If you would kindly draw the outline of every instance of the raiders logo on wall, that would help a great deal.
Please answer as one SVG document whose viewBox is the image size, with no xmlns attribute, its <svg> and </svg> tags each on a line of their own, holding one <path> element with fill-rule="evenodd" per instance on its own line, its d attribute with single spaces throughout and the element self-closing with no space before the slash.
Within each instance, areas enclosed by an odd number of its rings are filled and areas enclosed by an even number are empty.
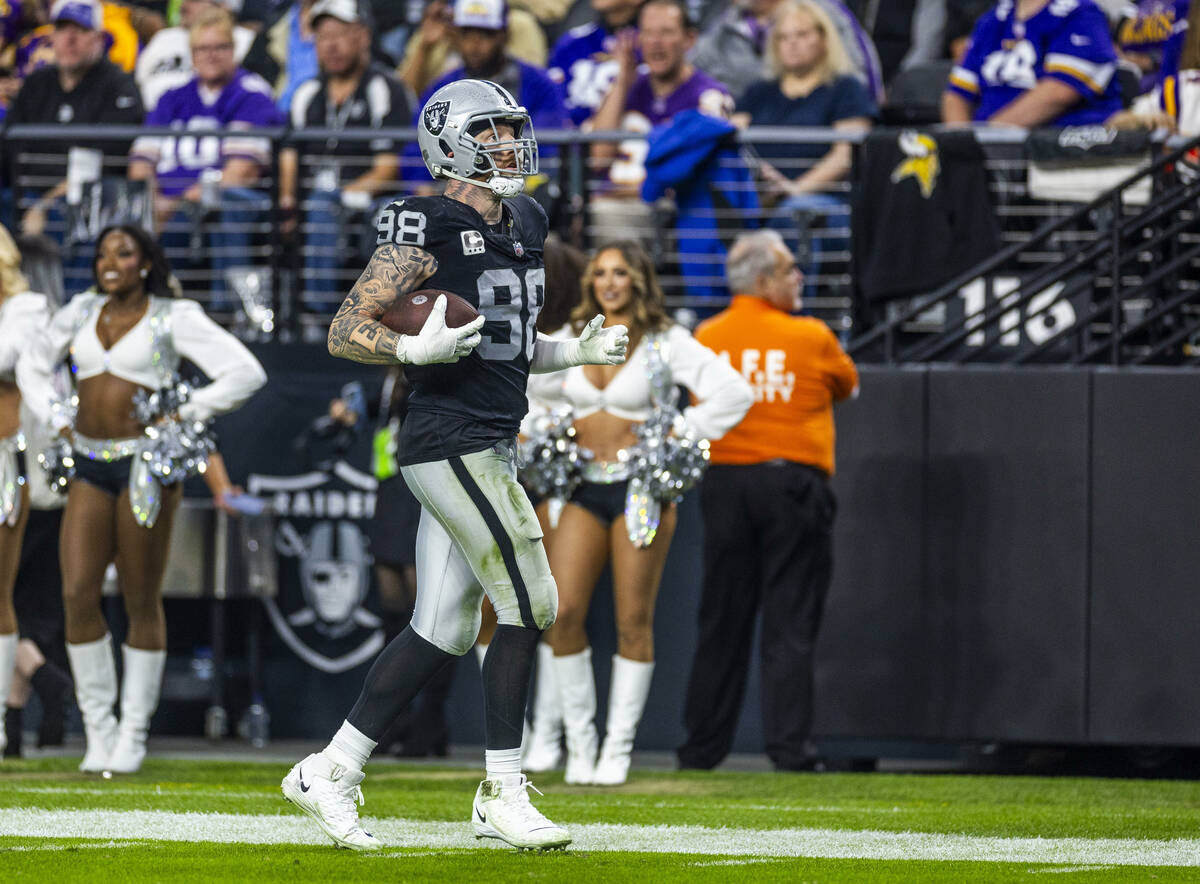
<svg viewBox="0 0 1200 884">
<path fill-rule="evenodd" d="M 371 557 L 365 528 L 375 511 L 377 479 L 339 460 L 330 468 L 292 476 L 249 475 L 247 483 L 248 492 L 268 498 L 276 515 L 275 547 L 279 558 L 279 597 L 265 600 L 269 617 L 278 635 L 293 652 L 312 667 L 332 674 L 347 671 L 372 659 L 385 645 L 381 619 L 366 607 L 371 588 Z"/>
</svg>

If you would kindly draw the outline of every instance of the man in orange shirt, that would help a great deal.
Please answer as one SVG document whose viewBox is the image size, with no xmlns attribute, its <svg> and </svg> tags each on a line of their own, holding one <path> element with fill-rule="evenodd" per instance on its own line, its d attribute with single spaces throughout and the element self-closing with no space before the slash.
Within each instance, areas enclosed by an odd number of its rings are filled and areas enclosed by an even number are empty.
<svg viewBox="0 0 1200 884">
<path fill-rule="evenodd" d="M 712 445 L 712 462 L 700 490 L 705 526 L 705 577 L 699 612 L 699 636 L 685 704 L 686 742 L 677 751 L 681 767 L 709 769 L 720 763 L 730 750 L 744 693 L 757 610 L 762 609 L 761 657 L 763 724 L 766 752 L 778 770 L 810 769 L 816 760 L 806 746 L 812 718 L 813 651 L 832 574 L 832 535 L 835 501 L 828 482 L 834 471 L 834 403 L 857 393 L 858 371 L 827 325 L 816 319 L 790 315 L 799 305 L 802 276 L 782 238 L 775 231 L 760 231 L 740 236 L 730 250 L 725 269 L 733 297 L 730 307 L 699 327 L 696 340 L 729 359 L 755 390 L 755 402 L 741 423 Z"/>
</svg>

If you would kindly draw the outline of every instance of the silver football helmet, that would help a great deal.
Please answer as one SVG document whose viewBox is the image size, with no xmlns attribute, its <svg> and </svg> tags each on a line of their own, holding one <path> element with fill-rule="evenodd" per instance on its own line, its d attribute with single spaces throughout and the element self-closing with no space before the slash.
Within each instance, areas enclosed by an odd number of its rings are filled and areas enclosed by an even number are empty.
<svg viewBox="0 0 1200 884">
<path fill-rule="evenodd" d="M 427 168 L 434 177 L 447 177 L 486 187 L 500 197 L 511 197 L 523 192 L 525 177 L 538 172 L 538 153 L 531 120 L 527 110 L 516 103 L 510 93 L 491 81 L 466 79 L 450 83 L 435 92 L 423 108 L 418 123 L 418 143 Z M 498 124 L 508 124 L 513 128 L 514 138 L 501 140 Z M 477 137 L 486 130 L 492 131 L 493 140 L 483 144 Z M 512 157 L 508 164 L 498 165 L 497 158 L 508 152 Z M 488 175 L 487 180 L 479 181 L 473 176 Z"/>
</svg>

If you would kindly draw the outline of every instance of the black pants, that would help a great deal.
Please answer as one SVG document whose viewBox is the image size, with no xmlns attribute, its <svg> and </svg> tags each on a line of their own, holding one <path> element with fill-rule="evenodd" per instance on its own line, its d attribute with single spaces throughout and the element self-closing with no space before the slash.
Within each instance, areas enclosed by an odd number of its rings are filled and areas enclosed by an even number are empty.
<svg viewBox="0 0 1200 884">
<path fill-rule="evenodd" d="M 687 739 L 677 752 L 682 766 L 708 769 L 720 763 L 731 748 L 746 686 L 756 615 L 762 609 L 761 655 L 763 727 L 766 753 L 778 768 L 797 768 L 805 764 L 805 744 L 812 722 L 814 647 L 832 574 L 832 529 L 836 504 L 823 471 L 796 463 L 776 462 L 747 466 L 713 465 L 702 483 L 701 501 L 705 524 L 705 576 L 699 612 L 699 637 L 688 686 L 684 713 Z"/>
</svg>

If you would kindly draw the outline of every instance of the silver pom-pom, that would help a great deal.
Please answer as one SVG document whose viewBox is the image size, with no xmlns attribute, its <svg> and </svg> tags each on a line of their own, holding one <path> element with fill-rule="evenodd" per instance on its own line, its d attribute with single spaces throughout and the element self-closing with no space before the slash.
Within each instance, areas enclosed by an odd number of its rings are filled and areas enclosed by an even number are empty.
<svg viewBox="0 0 1200 884">
<path fill-rule="evenodd" d="M 133 397 L 134 417 L 146 427 L 139 457 L 147 465 L 149 475 L 165 485 L 175 484 L 205 470 L 208 457 L 215 449 L 209 424 L 205 422 L 184 420 L 178 414 L 191 397 L 192 389 L 191 384 L 178 380 L 170 386 L 150 393 L 140 389 Z"/>
<path fill-rule="evenodd" d="M 645 422 L 633 428 L 639 441 L 628 450 L 632 478 L 639 479 L 645 492 L 655 499 L 665 503 L 678 503 L 684 495 L 698 484 L 709 462 L 710 448 L 708 440 L 696 436 L 689 431 L 681 414 L 673 409 L 661 409 Z"/>
<path fill-rule="evenodd" d="M 206 469 L 208 457 L 216 448 L 207 422 L 183 420 L 179 415 L 180 408 L 190 399 L 192 388 L 187 382 L 177 381 L 172 386 L 152 392 L 138 391 L 133 398 L 134 417 L 145 426 L 136 461 L 131 471 L 130 488 L 130 504 L 136 519 L 141 526 L 153 527 L 161 505 L 161 487 L 181 482 Z"/>
<path fill-rule="evenodd" d="M 691 434 L 679 410 L 669 407 L 660 407 L 645 422 L 633 428 L 639 442 L 627 450 L 626 459 L 630 467 L 630 479 L 626 498 L 625 519 L 628 536 L 637 548 L 647 548 L 655 539 L 663 505 L 677 502 L 699 482 L 709 462 L 709 441 Z"/>
<path fill-rule="evenodd" d="M 44 471 L 50 488 L 57 493 L 65 494 L 69 483 L 75 472 L 75 461 L 73 452 L 69 442 L 64 438 L 58 437 L 48 445 L 46 449 L 38 453 L 37 460 L 40 468 Z"/>
<path fill-rule="evenodd" d="M 540 497 L 566 502 L 582 480 L 582 471 L 585 464 L 593 458 L 592 452 L 578 444 L 571 410 L 558 410 L 539 415 L 532 419 L 532 429 L 521 445 L 521 459 L 524 464 L 519 473 L 523 483 Z"/>
</svg>

